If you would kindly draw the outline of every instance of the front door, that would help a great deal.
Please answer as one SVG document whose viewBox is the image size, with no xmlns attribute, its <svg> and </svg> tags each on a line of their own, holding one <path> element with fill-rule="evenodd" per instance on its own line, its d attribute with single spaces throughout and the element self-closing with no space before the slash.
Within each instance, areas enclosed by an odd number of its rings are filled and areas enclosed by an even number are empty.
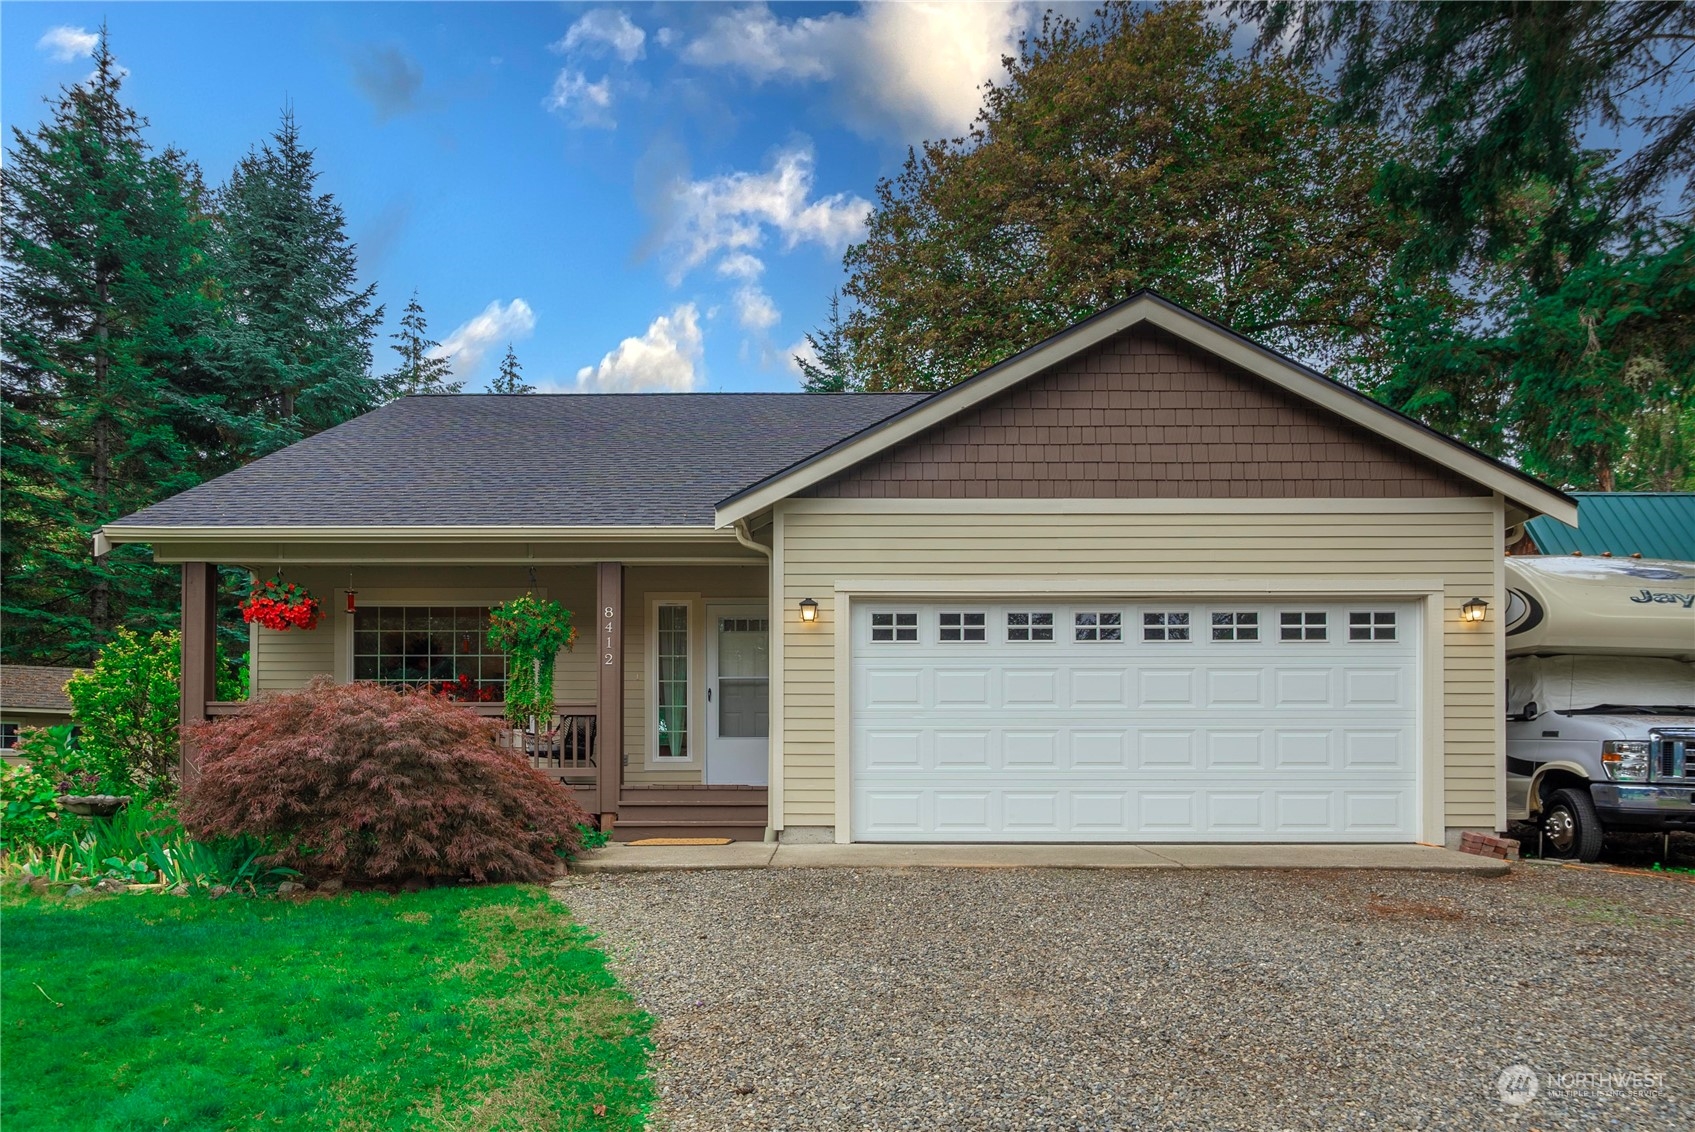
<svg viewBox="0 0 1695 1132">
<path fill-rule="evenodd" d="M 708 717 L 705 780 L 708 785 L 767 785 L 768 776 L 769 685 L 769 614 L 763 606 L 708 605 L 707 700 Z"/>
</svg>

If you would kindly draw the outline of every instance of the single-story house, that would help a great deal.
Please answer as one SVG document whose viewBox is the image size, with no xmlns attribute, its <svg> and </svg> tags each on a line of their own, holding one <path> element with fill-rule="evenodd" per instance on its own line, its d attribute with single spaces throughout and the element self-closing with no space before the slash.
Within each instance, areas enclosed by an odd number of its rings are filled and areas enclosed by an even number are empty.
<svg viewBox="0 0 1695 1132">
<path fill-rule="evenodd" d="M 1571 498 L 1161 297 L 1144 292 L 935 395 L 742 394 L 416 397 L 396 402 L 105 527 L 96 543 L 143 543 L 184 571 L 184 716 L 233 710 L 211 701 L 212 564 L 233 564 L 307 584 L 330 608 L 316 631 L 253 632 L 253 692 L 295 689 L 317 674 L 401 684 L 463 675 L 498 694 L 505 666 L 480 632 L 488 605 L 533 589 L 574 609 L 585 635 L 557 667 L 559 712 L 593 737 L 586 755 L 549 763 L 622 838 L 693 832 L 802 841 L 1440 842 L 1464 829 L 1504 828 L 1503 569 L 1506 530 L 1540 513 L 1576 522 Z"/>
<path fill-rule="evenodd" d="M 1514 555 L 1576 555 L 1644 558 L 1695 563 L 1695 492 L 1571 492 L 1578 506 L 1579 522 L 1575 527 L 1546 514 L 1528 519 L 1516 539 L 1509 537 L 1509 552 Z"/>
<path fill-rule="evenodd" d="M 2 664 L 0 668 L 0 748 L 9 752 L 15 745 L 22 728 L 56 726 L 71 723 L 72 705 L 65 691 L 65 684 L 79 670 L 67 667 Z"/>
</svg>

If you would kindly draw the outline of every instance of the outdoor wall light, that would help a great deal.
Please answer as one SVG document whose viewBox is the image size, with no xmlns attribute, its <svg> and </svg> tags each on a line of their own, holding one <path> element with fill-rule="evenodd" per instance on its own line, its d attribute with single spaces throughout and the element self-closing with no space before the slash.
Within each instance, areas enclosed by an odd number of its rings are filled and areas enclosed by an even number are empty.
<svg viewBox="0 0 1695 1132">
<path fill-rule="evenodd" d="M 805 623 L 811 623 L 817 620 L 819 606 L 817 602 L 809 597 L 802 600 L 799 605 L 801 620 Z"/>
<path fill-rule="evenodd" d="M 1473 598 L 1461 606 L 1462 619 L 1467 622 L 1476 623 L 1484 621 L 1489 602 L 1481 598 Z"/>
</svg>

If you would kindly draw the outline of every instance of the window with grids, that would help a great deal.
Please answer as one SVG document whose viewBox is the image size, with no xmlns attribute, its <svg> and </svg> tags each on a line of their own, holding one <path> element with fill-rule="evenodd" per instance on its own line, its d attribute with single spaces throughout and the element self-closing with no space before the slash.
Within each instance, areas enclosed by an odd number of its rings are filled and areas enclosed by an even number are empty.
<svg viewBox="0 0 1695 1132">
<path fill-rule="evenodd" d="M 661 604 L 657 607 L 656 630 L 656 758 L 660 760 L 689 758 L 689 606 L 682 604 Z"/>
<path fill-rule="evenodd" d="M 1188 612 L 1176 611 L 1162 611 L 1143 613 L 1143 640 L 1151 642 L 1185 642 L 1190 640 L 1190 616 Z"/>
<path fill-rule="evenodd" d="M 1349 615 L 1349 640 L 1354 641 L 1396 641 L 1396 614 L 1392 611 L 1351 611 Z"/>
<path fill-rule="evenodd" d="M 486 607 L 412 606 L 366 606 L 353 613 L 353 679 L 395 686 L 456 685 L 458 698 L 503 701 L 506 682 L 506 655 L 488 642 L 488 612 Z"/>
<path fill-rule="evenodd" d="M 939 639 L 943 642 L 982 642 L 986 640 L 986 614 L 982 612 L 944 612 L 939 614 Z"/>
<path fill-rule="evenodd" d="M 1320 611 L 1285 611 L 1280 614 L 1280 636 L 1282 641 L 1327 641 L 1327 613 Z"/>
<path fill-rule="evenodd" d="M 1122 616 L 1120 612 L 1078 612 L 1074 614 L 1074 626 L 1075 640 L 1081 642 L 1097 641 L 1102 642 L 1122 640 Z"/>
<path fill-rule="evenodd" d="M 1257 612 L 1247 611 L 1236 611 L 1232 612 L 1216 612 L 1211 615 L 1211 630 L 1212 640 L 1228 642 L 1233 641 L 1245 642 L 1258 640 L 1259 629 Z"/>
<path fill-rule="evenodd" d="M 876 642 L 916 642 L 918 637 L 916 612 L 874 612 L 871 616 L 871 641 Z"/>
<path fill-rule="evenodd" d="M 1052 612 L 1008 612 L 1007 617 L 1007 640 L 1015 642 L 1041 642 L 1054 640 L 1054 616 Z"/>
</svg>

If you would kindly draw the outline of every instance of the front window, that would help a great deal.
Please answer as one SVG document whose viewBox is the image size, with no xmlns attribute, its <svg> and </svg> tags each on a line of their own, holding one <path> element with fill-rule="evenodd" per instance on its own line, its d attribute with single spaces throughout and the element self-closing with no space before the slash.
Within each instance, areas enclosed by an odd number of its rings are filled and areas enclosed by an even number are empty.
<svg viewBox="0 0 1695 1132">
<path fill-rule="evenodd" d="M 484 607 L 416 606 L 362 606 L 353 615 L 353 678 L 391 686 L 443 691 L 459 699 L 503 702 L 506 682 L 506 655 L 488 642 L 488 609 Z"/>
<path fill-rule="evenodd" d="M 657 677 L 656 686 L 657 702 L 656 725 L 658 759 L 687 759 L 690 753 L 688 727 L 689 697 L 689 649 L 688 634 L 689 606 L 681 604 L 661 604 L 657 610 Z"/>
</svg>

